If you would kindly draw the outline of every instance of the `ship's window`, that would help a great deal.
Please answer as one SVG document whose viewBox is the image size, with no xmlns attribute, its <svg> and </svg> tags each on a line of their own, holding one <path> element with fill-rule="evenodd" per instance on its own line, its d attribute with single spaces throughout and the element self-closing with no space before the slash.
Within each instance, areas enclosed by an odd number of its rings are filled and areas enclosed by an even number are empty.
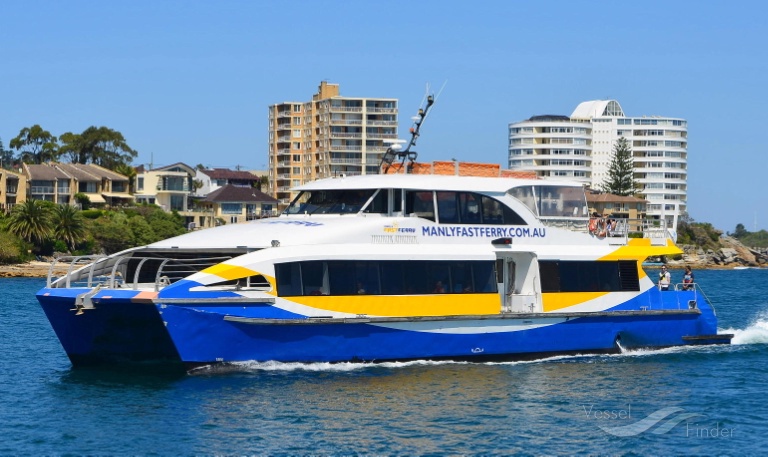
<svg viewBox="0 0 768 457">
<path fill-rule="evenodd" d="M 460 219 L 462 223 L 471 224 L 477 224 L 481 222 L 481 215 L 482 209 L 481 197 L 479 194 L 471 193 L 459 193 L 458 198 Z"/>
<path fill-rule="evenodd" d="M 389 193 L 387 189 L 379 189 L 375 195 L 368 205 L 364 208 L 364 213 L 373 213 L 388 214 L 388 195 Z"/>
<path fill-rule="evenodd" d="M 414 217 L 419 217 L 434 221 L 435 219 L 434 209 L 433 192 L 429 191 L 406 191 L 406 213 Z"/>
<path fill-rule="evenodd" d="M 276 264 L 275 267 L 276 271 L 278 292 L 280 296 L 291 296 L 302 295 L 301 282 L 301 271 L 300 264 L 296 263 L 287 263 L 283 264 Z"/>
<path fill-rule="evenodd" d="M 441 192 L 436 193 L 438 209 L 438 221 L 443 224 L 472 224 L 495 225 L 527 225 L 525 221 L 515 212 L 500 202 L 490 197 L 470 192 Z"/>
<path fill-rule="evenodd" d="M 459 223 L 459 214 L 457 202 L 457 192 L 437 192 L 438 217 L 440 223 L 449 224 L 455 224 Z"/>
<path fill-rule="evenodd" d="M 639 282 L 636 261 L 548 261 L 544 260 L 539 262 L 540 268 L 542 292 L 600 292 L 639 291 Z"/>
<path fill-rule="evenodd" d="M 586 199 L 583 188 L 571 186 L 540 185 L 531 187 L 529 186 L 513 188 L 508 191 L 509 195 L 517 199 L 527 206 L 533 213 L 541 217 L 585 217 L 587 214 L 587 206 Z"/>
<path fill-rule="evenodd" d="M 363 261 L 345 260 L 343 261 L 311 261 L 280 264 L 276 265 L 276 271 L 279 296 L 316 295 L 417 295 L 447 293 L 497 293 L 494 264 L 490 261 Z"/>
<path fill-rule="evenodd" d="M 404 192 L 400 189 L 395 189 L 393 192 L 393 212 L 397 213 L 402 212 L 402 194 Z"/>
<path fill-rule="evenodd" d="M 207 287 L 218 286 L 232 286 L 240 288 L 269 288 L 271 287 L 268 281 L 261 275 L 255 275 L 249 277 L 231 280 L 224 281 L 208 284 Z"/>
<path fill-rule="evenodd" d="M 525 221 L 514 211 L 500 202 L 490 197 L 482 196 L 482 210 L 483 218 L 482 223 L 485 224 L 512 225 L 527 225 Z"/>
<path fill-rule="evenodd" d="M 341 189 L 337 190 L 326 190 L 304 191 L 299 194 L 285 211 L 285 214 L 347 214 L 359 212 L 374 193 L 376 189 Z"/>
</svg>

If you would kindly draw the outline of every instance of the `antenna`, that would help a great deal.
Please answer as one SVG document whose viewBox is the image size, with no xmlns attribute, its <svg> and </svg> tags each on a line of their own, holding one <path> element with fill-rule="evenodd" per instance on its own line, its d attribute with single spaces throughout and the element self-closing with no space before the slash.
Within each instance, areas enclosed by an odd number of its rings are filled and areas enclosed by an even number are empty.
<svg viewBox="0 0 768 457">
<path fill-rule="evenodd" d="M 387 174 L 391 166 L 395 159 L 401 159 L 401 169 L 404 164 L 406 159 L 410 162 L 408 166 L 405 170 L 406 174 L 410 169 L 411 171 L 418 154 L 410 149 L 415 146 L 420 133 L 420 128 L 427 116 L 431 107 L 435 103 L 435 98 L 431 93 L 426 96 L 426 103 L 423 108 L 419 108 L 417 115 L 412 117 L 414 124 L 409 130 L 411 134 L 411 138 L 406 147 L 401 152 L 402 145 L 406 140 L 399 140 L 389 141 L 390 145 L 382 158 L 379 168 L 382 174 Z"/>
</svg>

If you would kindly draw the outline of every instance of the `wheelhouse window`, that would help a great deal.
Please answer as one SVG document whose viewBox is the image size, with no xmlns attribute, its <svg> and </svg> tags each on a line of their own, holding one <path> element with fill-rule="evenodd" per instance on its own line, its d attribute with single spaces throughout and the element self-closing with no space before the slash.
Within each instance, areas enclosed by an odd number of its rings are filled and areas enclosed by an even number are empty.
<svg viewBox="0 0 768 457">
<path fill-rule="evenodd" d="M 495 265 L 494 261 L 369 261 L 340 260 L 336 261 L 310 261 L 275 264 L 278 296 L 301 296 L 324 295 L 340 296 L 349 295 L 415 295 L 473 293 L 497 293 Z"/>
<path fill-rule="evenodd" d="M 337 190 L 328 190 L 302 191 L 293 201 L 285 211 L 285 214 L 350 214 L 359 212 L 373 195 L 376 189 L 339 189 Z"/>
</svg>

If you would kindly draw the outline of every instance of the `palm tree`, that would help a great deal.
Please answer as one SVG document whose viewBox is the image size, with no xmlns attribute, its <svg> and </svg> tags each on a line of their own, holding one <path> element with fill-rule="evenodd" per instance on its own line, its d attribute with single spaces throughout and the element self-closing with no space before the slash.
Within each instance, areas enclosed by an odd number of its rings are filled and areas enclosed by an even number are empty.
<svg viewBox="0 0 768 457">
<path fill-rule="evenodd" d="M 38 200 L 28 200 L 19 204 L 15 205 L 9 217 L 8 230 L 13 234 L 39 247 L 52 233 L 52 229 L 50 213 L 50 209 L 45 202 Z"/>
<path fill-rule="evenodd" d="M 137 176 L 137 172 L 135 168 L 127 164 L 118 164 L 114 169 L 115 172 L 123 175 L 128 178 L 129 187 L 129 191 L 132 195 L 134 193 L 135 177 Z"/>
<path fill-rule="evenodd" d="M 73 248 L 80 241 L 85 240 L 86 230 L 84 220 L 82 214 L 75 206 L 67 205 L 59 205 L 54 208 L 52 216 L 53 230 L 54 237 L 66 243 L 68 247 Z"/>
</svg>

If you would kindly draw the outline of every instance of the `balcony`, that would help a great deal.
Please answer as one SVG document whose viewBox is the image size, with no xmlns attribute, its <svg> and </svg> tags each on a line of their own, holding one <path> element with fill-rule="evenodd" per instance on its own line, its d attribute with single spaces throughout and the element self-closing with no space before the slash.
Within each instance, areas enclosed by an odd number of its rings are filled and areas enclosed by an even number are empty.
<svg viewBox="0 0 768 457">
<path fill-rule="evenodd" d="M 395 108 L 369 108 L 368 107 L 367 112 L 372 113 L 393 113 L 391 114 L 397 113 L 397 109 Z"/>
<path fill-rule="evenodd" d="M 397 134 L 391 133 L 368 133 L 367 136 L 370 139 L 395 139 L 397 138 Z"/>
</svg>

